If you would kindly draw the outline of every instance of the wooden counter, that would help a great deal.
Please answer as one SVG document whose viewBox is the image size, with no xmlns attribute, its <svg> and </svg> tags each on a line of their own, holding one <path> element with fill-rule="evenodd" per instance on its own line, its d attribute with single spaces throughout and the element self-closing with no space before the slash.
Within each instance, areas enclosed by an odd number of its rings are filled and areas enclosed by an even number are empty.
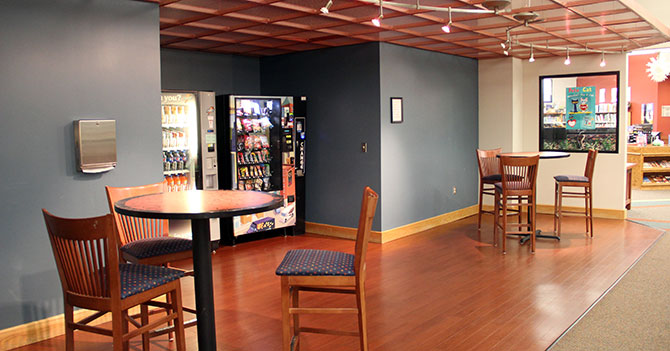
<svg viewBox="0 0 670 351">
<path fill-rule="evenodd" d="M 636 164 L 632 168 L 632 188 L 647 190 L 660 189 L 670 189 L 670 146 L 647 146 L 641 147 L 628 145 L 627 162 Z M 666 182 L 661 180 L 666 178 Z"/>
</svg>

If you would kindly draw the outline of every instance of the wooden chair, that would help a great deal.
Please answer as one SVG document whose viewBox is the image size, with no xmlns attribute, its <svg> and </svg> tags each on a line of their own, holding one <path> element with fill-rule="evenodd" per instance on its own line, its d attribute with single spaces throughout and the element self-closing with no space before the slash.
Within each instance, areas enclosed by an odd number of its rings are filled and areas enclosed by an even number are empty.
<svg viewBox="0 0 670 351">
<path fill-rule="evenodd" d="M 283 328 L 283 351 L 298 350 L 299 336 L 301 332 L 310 333 L 321 333 L 339 335 L 359 336 L 361 350 L 368 350 L 365 292 L 366 260 L 367 245 L 378 199 L 378 195 L 367 186 L 364 191 L 359 220 L 354 255 L 336 251 L 316 250 L 290 250 L 276 270 L 276 274 L 281 276 L 281 285 Z M 314 328 L 300 327 L 299 322 L 300 313 L 327 313 L 331 314 L 354 313 L 358 315 L 358 332 L 353 332 Z M 299 307 L 299 291 L 356 294 L 357 308 L 311 308 Z M 291 316 L 293 316 L 293 328 L 291 328 Z"/>
<path fill-rule="evenodd" d="M 163 183 L 156 183 L 141 186 L 127 187 L 115 187 L 105 186 L 110 210 L 115 219 L 120 249 L 123 260 L 128 262 L 155 265 L 166 265 L 171 262 L 188 258 L 192 258 L 192 240 L 184 238 L 168 237 L 168 220 L 135 217 L 118 214 L 114 209 L 114 203 L 125 198 L 142 195 L 162 192 Z"/>
<path fill-rule="evenodd" d="M 172 329 L 176 334 L 177 350 L 185 350 L 185 345 L 181 299 L 180 279 L 183 275 L 182 271 L 155 266 L 119 263 L 114 220 L 111 214 L 99 217 L 78 219 L 69 219 L 57 217 L 42 209 L 61 282 L 64 295 L 66 351 L 74 350 L 74 330 L 78 329 L 113 337 L 113 351 L 128 350 L 128 341 L 135 336 L 142 335 L 144 350 L 148 350 L 150 332 L 158 326 L 173 320 L 175 325 Z M 162 295 L 169 295 L 171 313 L 150 323 L 148 319 L 147 304 L 167 306 L 168 304 L 150 301 Z M 88 324 L 103 315 L 112 312 L 112 330 Z M 99 312 L 78 322 L 74 321 L 73 310 L 75 306 Z M 141 324 L 128 316 L 128 309 L 141 304 Z M 129 331 L 128 323 L 135 325 L 136 329 Z"/>
<path fill-rule="evenodd" d="M 494 247 L 496 244 L 498 229 L 502 230 L 502 245 L 503 253 L 506 254 L 506 239 L 507 235 L 530 235 L 531 248 L 531 252 L 535 253 L 536 217 L 536 182 L 539 159 L 539 155 L 526 157 L 500 156 L 500 167 L 501 181 L 495 184 L 495 201 Z M 508 223 L 508 218 L 507 214 L 509 206 L 513 206 L 520 211 L 525 208 L 528 214 L 526 223 L 521 222 L 522 215 L 518 217 L 519 219 L 518 223 Z M 518 230 L 514 231 L 510 230 L 509 226 L 515 226 Z M 516 203 L 512 203 L 511 200 L 516 200 Z"/>
<path fill-rule="evenodd" d="M 592 193 L 592 182 L 595 162 L 598 150 L 589 150 L 587 158 L 586 168 L 583 176 L 573 175 L 559 175 L 554 177 L 555 181 L 554 225 L 554 230 L 557 236 L 560 236 L 562 219 L 565 214 L 574 215 L 584 215 L 586 222 L 586 233 L 593 237 Z M 585 202 L 584 212 L 576 211 L 563 210 L 563 198 L 583 198 Z M 565 191 L 563 187 L 580 188 L 575 190 Z"/>
<path fill-rule="evenodd" d="M 121 255 L 124 262 L 152 265 L 159 265 L 168 267 L 169 263 L 179 260 L 192 258 L 192 240 L 190 239 L 168 236 L 169 223 L 164 219 L 142 218 L 118 214 L 114 209 L 114 203 L 125 198 L 163 192 L 163 183 L 155 183 L 146 185 L 129 187 L 105 187 L 110 211 L 114 215 L 116 226 L 117 238 Z M 191 327 L 197 325 L 197 320 L 193 319 L 186 322 L 185 327 Z M 184 311 L 195 314 L 195 309 L 190 307 L 183 307 Z M 192 276 L 194 271 L 190 270 L 183 273 L 188 276 Z M 168 338 L 172 341 L 172 334 L 168 332 Z"/>
<path fill-rule="evenodd" d="M 495 191 L 494 184 L 501 181 L 501 176 L 499 172 L 499 158 L 496 156 L 501 153 L 502 149 L 498 148 L 496 149 L 488 150 L 476 149 L 480 179 L 479 192 L 478 230 L 481 228 L 481 218 L 483 213 L 494 214 L 494 212 L 485 210 L 482 209 L 483 199 L 483 195 L 488 195 L 495 196 Z"/>
</svg>

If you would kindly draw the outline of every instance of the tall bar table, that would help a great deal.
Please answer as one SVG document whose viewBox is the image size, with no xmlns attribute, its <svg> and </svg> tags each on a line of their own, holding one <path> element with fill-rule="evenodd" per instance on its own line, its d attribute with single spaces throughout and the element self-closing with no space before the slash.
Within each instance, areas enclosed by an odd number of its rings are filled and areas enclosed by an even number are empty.
<svg viewBox="0 0 670 351">
<path fill-rule="evenodd" d="M 193 239 L 193 256 L 198 342 L 200 351 L 216 351 L 216 334 L 214 310 L 209 218 L 221 218 L 262 212 L 280 207 L 283 203 L 283 198 L 279 195 L 263 192 L 231 190 L 193 190 L 182 192 L 170 192 L 145 195 L 124 199 L 115 203 L 115 209 L 118 213 L 134 217 L 165 219 L 190 219 L 191 223 Z"/>
<path fill-rule="evenodd" d="M 538 152 L 520 152 L 502 153 L 496 156 L 527 157 L 538 155 L 540 156 L 540 159 L 553 159 L 566 158 L 570 156 L 570 154 L 566 152 L 558 151 L 542 151 Z M 536 238 L 546 238 L 555 239 L 560 241 L 560 237 L 556 235 L 546 234 L 542 234 L 542 230 L 536 228 Z M 523 244 L 529 240 L 530 240 L 530 235 L 522 235 L 522 237 L 520 240 L 520 244 Z M 536 210 L 534 205 L 533 209 Z"/>
</svg>

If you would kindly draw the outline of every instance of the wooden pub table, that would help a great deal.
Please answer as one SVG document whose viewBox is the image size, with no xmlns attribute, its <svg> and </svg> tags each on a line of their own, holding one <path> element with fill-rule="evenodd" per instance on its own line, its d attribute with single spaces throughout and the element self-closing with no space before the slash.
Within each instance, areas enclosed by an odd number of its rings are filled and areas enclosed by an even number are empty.
<svg viewBox="0 0 670 351">
<path fill-rule="evenodd" d="M 498 157 L 502 156 L 521 157 L 528 157 L 538 155 L 540 156 L 540 159 L 553 159 L 566 158 L 570 156 L 570 154 L 566 152 L 558 151 L 540 151 L 538 152 L 520 152 L 502 153 L 498 155 Z M 536 238 L 546 238 L 555 239 L 560 241 L 560 237 L 556 235 L 546 234 L 542 234 L 542 231 L 540 229 L 536 229 Z M 522 235 L 522 237 L 520 240 L 520 244 L 523 244 L 529 240 L 530 240 L 530 235 Z M 536 205 L 532 208 L 536 211 Z"/>
<path fill-rule="evenodd" d="M 210 237 L 209 219 L 229 217 L 262 212 L 283 206 L 283 198 L 279 195 L 264 192 L 231 190 L 192 190 L 183 192 L 170 192 L 145 195 L 124 199 L 115 203 L 115 209 L 118 213 L 135 217 L 165 219 L 190 219 L 191 223 L 193 239 L 193 258 L 198 341 L 199 351 L 216 351 L 216 330 L 215 325 Z"/>
</svg>

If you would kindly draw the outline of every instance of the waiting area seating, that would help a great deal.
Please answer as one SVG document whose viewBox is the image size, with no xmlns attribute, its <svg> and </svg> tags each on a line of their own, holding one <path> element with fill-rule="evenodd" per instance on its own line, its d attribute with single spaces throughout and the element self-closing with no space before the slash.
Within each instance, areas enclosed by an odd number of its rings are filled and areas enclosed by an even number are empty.
<svg viewBox="0 0 670 351">
<path fill-rule="evenodd" d="M 370 188 L 366 187 L 363 194 L 355 246 L 355 254 L 351 254 L 335 251 L 302 249 L 289 251 L 275 271 L 281 278 L 283 351 L 298 350 L 300 333 L 320 333 L 340 335 L 360 336 L 360 350 L 368 350 L 365 292 L 366 261 L 367 246 L 378 199 L 378 195 Z M 299 321 L 299 314 L 313 314 L 314 313 L 339 314 L 350 313 L 358 315 L 358 332 L 301 327 Z M 301 291 L 356 294 L 357 308 L 339 308 L 299 307 L 299 295 Z M 291 315 L 294 323 L 291 328 Z"/>
<path fill-rule="evenodd" d="M 495 184 L 494 235 L 494 247 L 497 242 L 498 231 L 502 231 L 502 251 L 506 254 L 506 235 L 530 235 L 531 253 L 535 253 L 536 217 L 536 183 L 539 160 L 539 155 L 526 157 L 517 157 L 500 155 L 500 167 L 501 181 Z M 527 222 L 522 224 L 522 215 L 518 216 L 519 220 L 515 223 L 508 223 L 508 212 L 511 208 L 520 211 L 525 208 L 527 212 Z M 510 229 L 515 226 L 517 230 Z"/>
<path fill-rule="evenodd" d="M 163 267 L 138 264 L 119 263 L 117 240 L 114 225 L 114 218 L 111 214 L 99 217 L 76 219 L 58 218 L 43 209 L 43 214 L 61 282 L 64 298 L 66 351 L 74 351 L 74 330 L 78 329 L 113 337 L 113 351 L 129 350 L 129 339 L 142 334 L 143 350 L 149 350 L 149 334 L 160 325 L 170 322 L 175 322 L 168 330 L 176 333 L 176 350 L 185 350 L 185 346 L 180 279 L 183 275 L 182 271 Z M 149 323 L 148 304 L 168 309 L 168 314 Z M 88 324 L 110 311 L 112 318 L 112 330 Z M 74 321 L 74 306 L 99 312 L 78 321 Z M 141 305 L 141 323 L 128 315 L 128 310 L 136 305 Z M 169 296 L 169 304 L 151 300 L 164 295 Z M 137 328 L 129 332 L 129 324 Z"/>
<path fill-rule="evenodd" d="M 593 175 L 596 157 L 599 151 L 595 150 L 589 150 L 587 158 L 586 167 L 583 176 L 577 175 L 558 175 L 554 177 L 555 181 L 554 213 L 553 217 L 554 229 L 556 235 L 560 236 L 562 220 L 564 215 L 584 215 L 586 223 L 586 234 L 593 238 L 593 220 L 592 197 L 592 189 Z M 563 209 L 563 198 L 583 198 L 585 203 L 583 212 Z M 571 188 L 569 191 L 563 188 Z"/>
</svg>

